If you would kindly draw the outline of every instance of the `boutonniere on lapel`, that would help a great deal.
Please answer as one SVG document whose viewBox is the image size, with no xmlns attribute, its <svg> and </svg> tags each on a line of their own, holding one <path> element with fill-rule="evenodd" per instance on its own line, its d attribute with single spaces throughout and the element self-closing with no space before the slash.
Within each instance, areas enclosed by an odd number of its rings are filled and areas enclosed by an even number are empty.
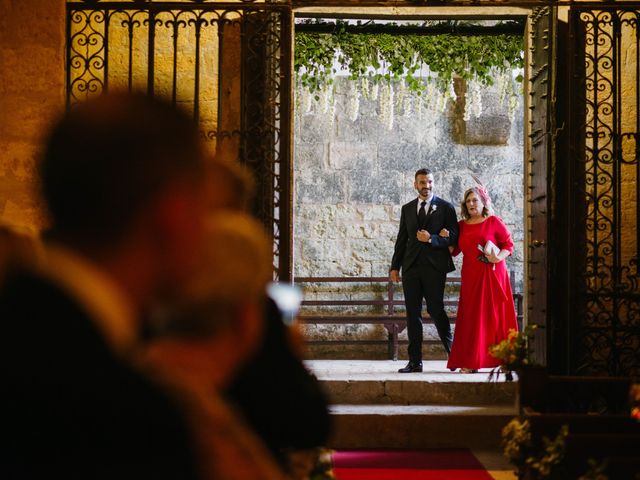
<svg viewBox="0 0 640 480">
<path fill-rule="evenodd" d="M 430 213 L 432 213 L 436 211 L 437 207 L 437 205 L 433 204 L 432 204 L 430 209 Z"/>
</svg>

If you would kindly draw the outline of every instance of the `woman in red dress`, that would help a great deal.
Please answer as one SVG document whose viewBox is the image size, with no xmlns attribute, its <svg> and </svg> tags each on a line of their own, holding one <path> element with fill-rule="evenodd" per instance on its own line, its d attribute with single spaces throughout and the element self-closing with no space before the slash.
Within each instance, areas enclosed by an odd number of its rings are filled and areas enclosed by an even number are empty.
<svg viewBox="0 0 640 480">
<path fill-rule="evenodd" d="M 474 373 L 481 368 L 490 368 L 499 365 L 499 361 L 489 354 L 489 347 L 507 338 L 510 329 L 518 329 L 515 309 L 505 259 L 513 252 L 513 244 L 510 233 L 500 218 L 491 214 L 489 194 L 482 185 L 468 189 L 465 193 L 461 208 L 463 219 L 459 223 L 460 229 L 458 245 L 452 252 L 454 256 L 462 252 L 463 260 L 461 275 L 461 285 L 453 343 L 447 366 L 452 370 L 460 368 L 461 373 Z"/>
</svg>

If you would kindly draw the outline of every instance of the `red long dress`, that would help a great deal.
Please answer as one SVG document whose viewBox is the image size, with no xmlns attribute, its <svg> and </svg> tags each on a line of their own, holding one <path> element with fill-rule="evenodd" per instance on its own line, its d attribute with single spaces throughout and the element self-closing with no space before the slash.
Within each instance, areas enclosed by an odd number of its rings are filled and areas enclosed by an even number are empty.
<svg viewBox="0 0 640 480">
<path fill-rule="evenodd" d="M 490 216 L 479 224 L 467 224 L 464 220 L 459 222 L 460 230 L 457 249 L 452 253 L 456 255 L 462 251 L 463 259 L 461 275 L 461 285 L 453 343 L 447 366 L 449 369 L 458 368 L 478 369 L 497 366 L 500 362 L 488 353 L 488 347 L 507 338 L 509 330 L 518 328 L 516 315 L 509 277 L 504 260 L 496 264 L 481 262 L 478 258 L 482 253 L 477 249 L 478 244 L 484 246 L 489 239 L 502 250 L 513 251 L 513 244 L 510 234 L 501 219 L 495 216 Z"/>
</svg>

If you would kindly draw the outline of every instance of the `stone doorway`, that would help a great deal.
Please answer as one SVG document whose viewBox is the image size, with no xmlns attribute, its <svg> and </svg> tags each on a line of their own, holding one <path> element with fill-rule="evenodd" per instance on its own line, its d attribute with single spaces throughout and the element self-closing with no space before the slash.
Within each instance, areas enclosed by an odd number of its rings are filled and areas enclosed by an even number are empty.
<svg viewBox="0 0 640 480">
<path fill-rule="evenodd" d="M 398 226 L 401 205 L 414 198 L 413 175 L 418 168 L 427 167 L 435 171 L 437 194 L 458 206 L 465 189 L 474 184 L 471 174 L 478 176 L 490 190 L 496 213 L 503 218 L 512 232 L 516 248 L 508 263 L 514 274 L 516 291 L 524 294 L 524 253 L 525 237 L 524 214 L 524 102 L 521 85 L 510 78 L 500 78 L 489 88 L 456 79 L 449 92 L 431 91 L 429 98 L 413 94 L 399 81 L 377 91 L 351 80 L 344 73 L 337 75 L 333 88 L 321 92 L 315 98 L 299 85 L 295 85 L 294 135 L 293 252 L 294 277 L 382 277 L 387 275 Z M 382 325 L 307 325 L 307 334 L 311 342 L 312 355 L 321 358 L 386 358 L 386 331 Z M 360 285 L 307 286 L 306 298 L 313 300 L 329 297 L 342 300 L 384 297 L 385 290 L 367 283 Z M 443 356 L 432 324 L 426 324 L 427 336 L 434 359 Z M 355 338 L 364 342 L 353 346 L 314 346 L 317 341 Z M 442 18 L 445 13 L 433 8 L 421 10 L 420 17 L 413 8 L 409 19 Z M 483 21 L 505 18 L 504 11 L 498 16 L 493 9 L 484 7 L 473 12 L 475 19 L 481 11 Z M 510 9 L 511 18 L 525 19 L 529 11 L 525 9 Z M 378 14 L 366 18 L 385 18 L 379 9 Z M 504 95 L 508 91 L 519 90 L 514 96 Z M 456 261 L 458 275 L 461 262 L 459 257 Z M 359 307 L 341 307 L 357 312 Z M 457 299 L 456 292 L 450 292 L 451 299 Z M 336 18 L 324 11 L 325 18 Z M 307 9 L 301 15 L 310 15 Z"/>
</svg>

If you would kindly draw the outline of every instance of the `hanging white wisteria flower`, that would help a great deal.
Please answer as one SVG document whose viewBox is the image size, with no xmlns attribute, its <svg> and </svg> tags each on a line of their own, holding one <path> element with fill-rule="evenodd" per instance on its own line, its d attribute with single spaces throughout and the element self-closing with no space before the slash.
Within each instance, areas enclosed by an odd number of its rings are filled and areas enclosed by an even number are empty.
<svg viewBox="0 0 640 480">
<path fill-rule="evenodd" d="M 370 93 L 371 91 L 370 98 L 373 101 L 377 101 L 378 99 L 380 87 L 379 89 L 379 82 L 374 82 L 373 86 L 371 88 Z"/>
<path fill-rule="evenodd" d="M 454 84 L 454 80 L 452 79 L 448 86 L 447 94 L 448 98 L 450 98 L 455 101 L 457 99 L 457 95 L 455 91 Z"/>
<path fill-rule="evenodd" d="M 433 111 L 436 107 L 439 95 L 432 81 L 427 80 L 426 89 L 424 96 L 424 104 L 427 110 Z"/>
<path fill-rule="evenodd" d="M 510 75 L 510 71 L 506 73 L 504 72 L 496 72 L 497 82 L 497 88 L 498 92 L 499 104 L 502 106 L 504 102 L 507 95 L 508 83 L 507 79 L 507 75 L 511 76 Z"/>
<path fill-rule="evenodd" d="M 360 92 L 357 83 L 353 81 L 349 81 L 349 85 L 347 102 L 348 108 L 348 113 L 349 119 L 353 122 L 357 119 L 359 114 L 360 100 Z"/>
<path fill-rule="evenodd" d="M 387 120 L 387 126 L 388 130 L 392 130 L 394 123 L 394 111 L 395 111 L 394 107 L 395 103 L 394 98 L 394 91 L 393 86 L 391 82 L 389 82 L 388 85 L 389 98 L 388 102 L 389 110 L 389 114 Z"/>
<path fill-rule="evenodd" d="M 411 117 L 413 114 L 413 109 L 414 97 L 411 95 L 406 95 L 405 98 L 403 108 L 403 112 L 404 117 Z"/>
<path fill-rule="evenodd" d="M 425 94 L 423 92 L 422 95 L 421 95 L 416 98 L 415 105 L 415 113 L 418 119 L 421 120 L 423 119 L 424 106 L 425 98 L 424 99 Z"/>
<path fill-rule="evenodd" d="M 299 88 L 297 92 L 300 92 L 302 109 L 303 113 L 307 114 L 311 113 L 313 101 L 313 97 L 309 90 L 305 88 Z"/>
<path fill-rule="evenodd" d="M 469 88 L 468 87 L 465 93 L 465 106 L 464 110 L 463 119 L 466 122 L 470 120 L 471 118 L 471 109 L 472 95 Z"/>
<path fill-rule="evenodd" d="M 467 90 L 465 93 L 465 102 L 464 121 L 469 121 L 472 115 L 476 118 L 480 116 L 482 112 L 482 103 L 481 86 L 479 82 L 475 80 L 471 80 L 467 82 Z"/>
<path fill-rule="evenodd" d="M 481 86 L 478 82 L 474 82 L 475 87 L 473 91 L 473 108 L 472 113 L 477 119 L 481 115 L 483 110 Z"/>
<path fill-rule="evenodd" d="M 322 103 L 322 113 L 328 113 L 332 109 L 334 101 L 333 90 L 333 85 L 325 85 L 322 92 L 320 99 Z"/>
<path fill-rule="evenodd" d="M 394 121 L 394 92 L 392 82 L 384 82 L 380 89 L 379 96 L 380 119 L 383 124 L 387 126 L 388 130 L 392 130 Z"/>
<path fill-rule="evenodd" d="M 300 106 L 301 98 L 300 98 L 302 94 L 299 88 L 298 89 L 296 84 L 296 89 L 294 90 L 293 101 L 293 108 L 296 113 L 300 110 Z"/>
<path fill-rule="evenodd" d="M 512 123 L 515 119 L 515 115 L 519 101 L 519 100 L 518 96 L 514 93 L 512 93 L 509 98 L 509 105 L 508 109 L 509 113 L 509 118 Z"/>
<path fill-rule="evenodd" d="M 360 90 L 361 88 L 362 95 L 366 100 L 370 99 L 371 92 L 370 91 L 370 86 L 369 79 L 365 77 L 364 76 L 361 80 Z"/>
<path fill-rule="evenodd" d="M 406 86 L 405 85 L 404 79 L 402 79 L 398 82 L 395 97 L 395 108 L 396 106 L 399 112 L 402 108 L 405 97 Z"/>
<path fill-rule="evenodd" d="M 427 112 L 427 114 L 423 115 L 423 118 L 421 126 L 423 131 L 423 141 L 427 147 L 436 147 L 438 143 L 438 130 L 436 126 L 438 119 L 442 117 L 434 112 Z"/>
<path fill-rule="evenodd" d="M 435 106 L 437 112 L 443 113 L 446 109 L 446 107 L 448 99 L 448 89 L 444 92 L 439 92 L 437 89 L 435 92 L 436 97 Z"/>
<path fill-rule="evenodd" d="M 329 109 L 329 116 L 332 124 L 334 123 L 336 116 L 336 112 L 337 108 L 336 104 L 335 99 L 332 101 L 331 101 Z"/>
</svg>

